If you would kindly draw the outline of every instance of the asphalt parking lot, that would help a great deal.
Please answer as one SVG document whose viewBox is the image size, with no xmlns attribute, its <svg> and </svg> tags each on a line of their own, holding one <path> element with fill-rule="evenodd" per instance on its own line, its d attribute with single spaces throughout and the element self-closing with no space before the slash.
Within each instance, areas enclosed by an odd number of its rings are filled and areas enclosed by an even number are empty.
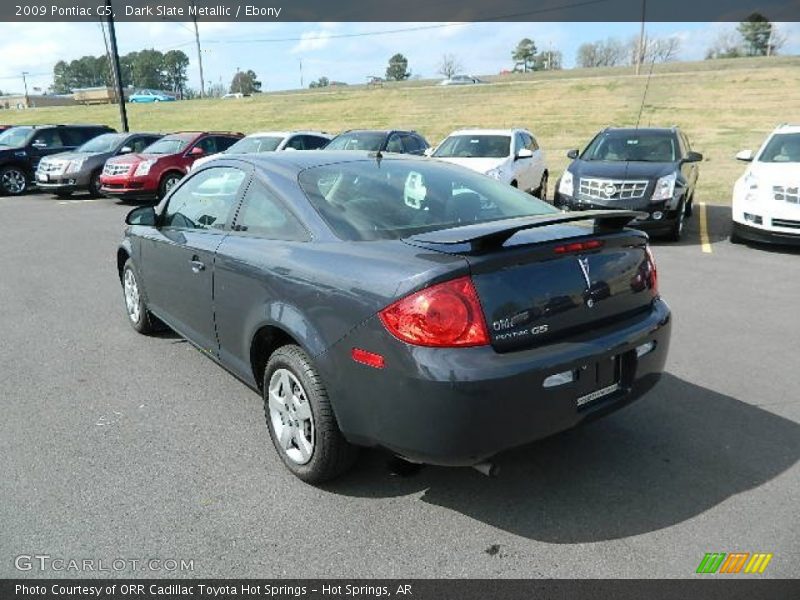
<svg viewBox="0 0 800 600">
<path fill-rule="evenodd" d="M 659 387 L 637 403 L 605 419 L 502 456 L 500 476 L 491 480 L 472 469 L 425 468 L 409 477 L 392 474 L 382 453 L 365 451 L 354 473 L 321 489 L 300 483 L 283 468 L 268 439 L 260 397 L 174 335 L 140 337 L 127 324 L 115 264 L 115 251 L 128 207 L 109 200 L 58 200 L 42 194 L 0 199 L 0 395 L 4 414 L 0 420 L 0 577 L 80 576 L 82 572 L 16 571 L 17 555 L 43 554 L 68 559 L 192 559 L 191 573 L 125 571 L 116 576 L 275 577 L 691 577 L 705 552 L 767 552 L 775 554 L 763 577 L 796 576 L 800 562 L 800 383 L 799 252 L 729 244 L 729 208 L 710 206 L 695 212 L 682 243 L 655 243 L 661 291 L 675 313 L 668 372 Z"/>
</svg>

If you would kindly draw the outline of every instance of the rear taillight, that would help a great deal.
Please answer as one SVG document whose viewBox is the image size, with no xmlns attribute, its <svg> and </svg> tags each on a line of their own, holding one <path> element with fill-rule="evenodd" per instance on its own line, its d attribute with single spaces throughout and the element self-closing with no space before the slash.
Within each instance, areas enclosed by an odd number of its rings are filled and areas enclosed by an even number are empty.
<svg viewBox="0 0 800 600">
<path fill-rule="evenodd" d="M 653 255 L 650 246 L 646 244 L 645 249 L 647 258 L 648 268 L 648 285 L 656 296 L 658 293 L 658 279 L 656 263 Z"/>
<path fill-rule="evenodd" d="M 478 297 L 470 277 L 463 277 L 458 279 L 431 286 L 404 298 L 383 309 L 379 314 L 380 319 L 388 331 L 400 340 L 414 345 L 436 347 L 462 347 L 488 345 L 489 337 Z"/>
</svg>

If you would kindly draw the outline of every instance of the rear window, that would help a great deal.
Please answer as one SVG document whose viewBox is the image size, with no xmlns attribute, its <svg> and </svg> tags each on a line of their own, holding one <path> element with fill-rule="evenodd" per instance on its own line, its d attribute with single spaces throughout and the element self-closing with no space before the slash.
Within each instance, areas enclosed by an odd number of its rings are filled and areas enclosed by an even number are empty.
<svg viewBox="0 0 800 600">
<path fill-rule="evenodd" d="M 244 154 L 251 153 L 274 152 L 284 138 L 271 136 L 254 136 L 252 137 L 246 137 L 236 142 L 227 149 L 225 153 L 240 153 Z"/>
<path fill-rule="evenodd" d="M 427 231 L 514 217 L 557 213 L 557 209 L 509 186 L 459 167 L 431 161 L 393 160 L 386 158 L 380 161 L 367 160 L 334 164 L 310 168 L 300 173 L 299 183 L 312 204 L 338 237 L 352 241 L 401 238 Z"/>
<path fill-rule="evenodd" d="M 379 151 L 387 134 L 381 132 L 351 132 L 342 134 L 334 138 L 326 148 L 326 150 L 349 150 L 372 151 Z"/>
<path fill-rule="evenodd" d="M 149 146 L 143 150 L 143 153 L 154 154 L 175 154 L 183 150 L 188 144 L 189 140 L 184 138 L 162 138 Z"/>
<path fill-rule="evenodd" d="M 677 160 L 678 153 L 676 136 L 668 132 L 645 132 L 633 130 L 629 131 L 614 131 L 602 133 L 593 140 L 581 156 L 581 160 L 594 161 L 625 162 L 629 161 L 640 162 L 673 162 Z"/>
<path fill-rule="evenodd" d="M 800 133 L 787 133 L 785 134 L 776 134 L 771 138 L 758 158 L 758 162 L 776 163 L 793 162 L 800 162 Z"/>
</svg>

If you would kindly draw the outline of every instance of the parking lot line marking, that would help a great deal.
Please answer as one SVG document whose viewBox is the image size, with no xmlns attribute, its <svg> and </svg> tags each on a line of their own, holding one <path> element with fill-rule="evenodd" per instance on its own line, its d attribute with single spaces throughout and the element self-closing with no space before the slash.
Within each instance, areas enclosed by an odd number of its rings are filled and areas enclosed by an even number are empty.
<svg viewBox="0 0 800 600">
<path fill-rule="evenodd" d="M 712 253 L 712 248 L 709 240 L 706 203 L 702 202 L 700 204 L 700 213 L 699 217 L 700 225 L 700 239 L 702 251 L 705 253 Z"/>
</svg>

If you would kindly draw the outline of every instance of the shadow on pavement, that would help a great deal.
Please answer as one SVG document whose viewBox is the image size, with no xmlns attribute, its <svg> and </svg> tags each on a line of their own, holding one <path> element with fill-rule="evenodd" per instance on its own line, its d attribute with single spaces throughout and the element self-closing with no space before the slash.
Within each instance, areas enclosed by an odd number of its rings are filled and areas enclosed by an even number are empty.
<svg viewBox="0 0 800 600">
<path fill-rule="evenodd" d="M 552 543 L 583 543 L 628 537 L 665 528 L 699 515 L 736 494 L 761 486 L 794 465 L 800 457 L 800 425 L 747 403 L 666 374 L 659 385 L 649 395 L 624 410 L 601 420 L 500 456 L 497 461 L 501 469 L 500 476 L 492 480 L 474 470 L 427 467 L 405 478 L 388 474 L 385 456 L 368 450 L 351 476 L 327 488 L 330 492 L 361 497 L 388 497 L 423 492 L 422 501 L 449 509 L 520 536 Z"/>
</svg>

